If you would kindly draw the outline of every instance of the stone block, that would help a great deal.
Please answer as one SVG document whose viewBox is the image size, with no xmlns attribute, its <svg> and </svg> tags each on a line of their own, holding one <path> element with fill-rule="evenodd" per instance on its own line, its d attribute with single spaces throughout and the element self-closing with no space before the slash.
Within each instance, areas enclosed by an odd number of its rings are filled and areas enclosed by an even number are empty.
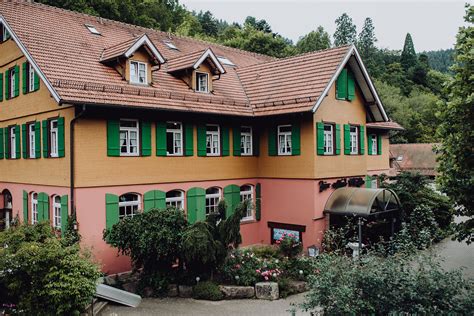
<svg viewBox="0 0 474 316">
<path fill-rule="evenodd" d="M 192 286 L 184 285 L 180 285 L 178 286 L 179 292 L 179 297 L 185 298 L 189 298 L 192 297 L 193 293 L 193 288 Z"/>
<path fill-rule="evenodd" d="M 279 298 L 279 292 L 278 283 L 274 282 L 260 282 L 255 284 L 255 294 L 258 299 L 275 300 Z"/>
<path fill-rule="evenodd" d="M 178 295 L 178 286 L 175 284 L 170 284 L 168 287 L 167 296 L 170 297 L 177 297 Z"/>
<path fill-rule="evenodd" d="M 225 299 L 238 299 L 253 298 L 255 295 L 255 291 L 254 287 L 250 286 L 233 286 L 221 285 L 219 287 L 224 296 Z"/>
<path fill-rule="evenodd" d="M 294 293 L 302 293 L 308 291 L 308 286 L 307 282 L 303 281 L 290 280 L 289 282 L 289 286 L 290 290 Z"/>
</svg>

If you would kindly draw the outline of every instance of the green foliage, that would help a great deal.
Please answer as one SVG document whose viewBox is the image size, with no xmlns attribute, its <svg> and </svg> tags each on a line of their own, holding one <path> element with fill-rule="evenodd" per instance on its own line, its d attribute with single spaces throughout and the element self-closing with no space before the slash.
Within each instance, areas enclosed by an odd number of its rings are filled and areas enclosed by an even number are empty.
<svg viewBox="0 0 474 316">
<path fill-rule="evenodd" d="M 277 247 L 273 245 L 255 245 L 257 246 L 250 247 L 249 250 L 254 253 L 257 257 L 262 258 L 268 259 L 271 258 L 276 258 L 280 256 L 280 252 L 279 252 Z"/>
<path fill-rule="evenodd" d="M 361 56 L 364 60 L 371 60 L 372 55 L 374 54 L 376 49 L 375 44 L 377 41 L 375 34 L 375 28 L 373 25 L 372 19 L 368 17 L 365 19 L 364 24 L 358 38 L 357 45 L 360 52 Z"/>
<path fill-rule="evenodd" d="M 439 164 L 438 169 L 440 173 L 438 181 L 443 191 L 457 203 L 456 214 L 469 217 L 467 220 L 457 225 L 456 239 L 465 240 L 469 243 L 474 241 L 474 201 L 472 197 L 474 190 L 474 103 L 473 95 L 474 77 L 474 7 L 466 4 L 466 12 L 465 21 L 470 24 L 460 28 L 457 37 L 455 63 L 452 69 L 454 76 L 445 89 L 449 100 L 445 103 L 440 101 L 439 114 L 440 123 L 438 131 L 442 143 L 439 149 Z"/>
<path fill-rule="evenodd" d="M 323 252 L 339 254 L 340 255 L 347 253 L 347 244 L 350 242 L 356 241 L 358 237 L 358 227 L 355 218 L 351 217 L 346 217 L 346 225 L 339 227 L 332 227 L 325 231 L 322 242 L 322 248 Z"/>
<path fill-rule="evenodd" d="M 446 73 L 450 72 L 449 68 L 450 69 L 454 62 L 454 49 L 442 49 L 442 50 L 423 52 L 428 57 L 429 65 L 432 69 L 441 73 Z"/>
<path fill-rule="evenodd" d="M 0 232 L 0 278 L 0 294 L 3 302 L 16 304 L 19 310 L 26 314 L 45 315 L 62 315 L 79 314 L 90 301 L 95 291 L 97 278 L 99 277 L 99 269 L 90 259 L 88 255 L 81 252 L 78 245 L 64 245 L 54 234 L 48 222 L 43 222 L 35 225 L 22 225 Z"/>
<path fill-rule="evenodd" d="M 219 287 L 216 283 L 209 281 L 203 281 L 205 282 L 200 282 L 195 286 L 193 288 L 193 298 L 198 299 L 205 300 L 218 301 L 223 299 L 223 295 L 219 288 Z"/>
<path fill-rule="evenodd" d="M 279 246 L 279 250 L 283 256 L 290 258 L 293 258 L 300 254 L 302 250 L 302 243 L 296 239 L 296 238 L 292 233 L 288 234 L 284 233 L 276 242 Z"/>
<path fill-rule="evenodd" d="M 400 60 L 400 62 L 404 70 L 407 71 L 411 68 L 416 66 L 417 62 L 417 56 L 415 51 L 413 42 L 410 33 L 407 33 L 406 35 L 404 44 Z"/>
<path fill-rule="evenodd" d="M 316 31 L 312 31 L 304 36 L 299 38 L 298 42 L 296 44 L 296 50 L 300 53 L 304 53 L 326 49 L 330 48 L 331 44 L 330 37 L 328 33 L 324 29 L 322 26 L 319 26 Z"/>
<path fill-rule="evenodd" d="M 345 13 L 344 13 L 335 20 L 336 26 L 336 30 L 334 34 L 334 43 L 335 47 L 356 43 L 356 27 L 352 19 Z"/>
<path fill-rule="evenodd" d="M 81 240 L 81 236 L 76 228 L 77 228 L 77 223 L 75 214 L 68 216 L 68 219 L 65 232 L 63 234 L 62 232 L 61 241 L 66 245 L 70 245 L 79 244 L 80 240 Z"/>
</svg>

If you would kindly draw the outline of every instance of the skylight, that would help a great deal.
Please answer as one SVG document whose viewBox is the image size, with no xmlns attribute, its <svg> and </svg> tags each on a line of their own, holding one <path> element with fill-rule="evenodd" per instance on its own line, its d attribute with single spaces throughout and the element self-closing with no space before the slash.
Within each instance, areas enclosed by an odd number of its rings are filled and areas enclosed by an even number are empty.
<svg viewBox="0 0 474 316">
<path fill-rule="evenodd" d="M 97 35 L 101 35 L 101 34 L 94 26 L 90 25 L 85 25 L 88 30 L 93 34 Z"/>
<path fill-rule="evenodd" d="M 225 57 L 220 56 L 222 57 L 217 57 L 219 61 L 223 64 L 231 66 L 235 66 L 235 64 L 227 58 Z"/>
<path fill-rule="evenodd" d="M 163 43 L 168 46 L 170 49 L 179 50 L 172 42 L 166 41 Z"/>
</svg>

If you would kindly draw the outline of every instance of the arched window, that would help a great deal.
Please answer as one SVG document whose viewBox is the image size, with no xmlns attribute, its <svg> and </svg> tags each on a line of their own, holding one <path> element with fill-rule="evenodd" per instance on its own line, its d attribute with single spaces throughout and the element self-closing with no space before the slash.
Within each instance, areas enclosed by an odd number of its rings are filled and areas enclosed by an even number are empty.
<svg viewBox="0 0 474 316">
<path fill-rule="evenodd" d="M 206 190 L 206 196 L 205 194 L 206 203 L 205 207 L 206 215 L 218 211 L 217 207 L 220 199 L 221 197 L 221 192 L 220 188 L 215 187 L 211 187 Z"/>
<path fill-rule="evenodd" d="M 119 219 L 123 219 L 125 217 L 132 217 L 137 214 L 139 209 L 140 209 L 140 197 L 138 194 L 132 193 L 127 193 L 125 194 L 120 196 L 119 199 Z"/>
<path fill-rule="evenodd" d="M 61 227 L 61 201 L 60 196 L 56 195 L 54 195 L 52 201 L 53 199 L 53 227 L 57 229 L 60 229 Z"/>
<path fill-rule="evenodd" d="M 184 192 L 179 190 L 171 190 L 173 191 L 168 191 L 166 194 L 166 205 L 169 206 L 173 207 L 177 209 L 184 209 Z"/>
<path fill-rule="evenodd" d="M 240 187 L 240 201 L 243 202 L 248 200 L 249 202 L 247 209 L 247 213 L 244 215 L 243 220 L 252 219 L 253 217 L 252 211 L 253 199 L 253 186 L 249 185 L 244 185 Z"/>
<path fill-rule="evenodd" d="M 32 193 L 31 194 L 31 214 L 32 214 L 31 218 L 32 224 L 34 224 L 38 222 L 38 194 L 34 192 Z"/>
</svg>

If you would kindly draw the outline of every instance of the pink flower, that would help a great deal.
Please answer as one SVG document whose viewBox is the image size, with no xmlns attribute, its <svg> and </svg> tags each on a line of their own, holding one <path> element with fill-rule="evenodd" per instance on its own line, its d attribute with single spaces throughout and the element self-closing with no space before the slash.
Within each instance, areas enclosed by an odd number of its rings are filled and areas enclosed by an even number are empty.
<svg viewBox="0 0 474 316">
<path fill-rule="evenodd" d="M 258 273 L 261 273 L 260 269 L 256 269 L 257 274 Z"/>
<path fill-rule="evenodd" d="M 240 269 L 241 267 L 241 265 L 240 264 L 236 264 L 235 267 L 236 269 Z"/>
<path fill-rule="evenodd" d="M 267 282 L 269 279 L 266 275 L 264 278 Z"/>
<path fill-rule="evenodd" d="M 276 243 L 279 244 L 282 242 L 279 240 L 277 240 Z"/>
</svg>

